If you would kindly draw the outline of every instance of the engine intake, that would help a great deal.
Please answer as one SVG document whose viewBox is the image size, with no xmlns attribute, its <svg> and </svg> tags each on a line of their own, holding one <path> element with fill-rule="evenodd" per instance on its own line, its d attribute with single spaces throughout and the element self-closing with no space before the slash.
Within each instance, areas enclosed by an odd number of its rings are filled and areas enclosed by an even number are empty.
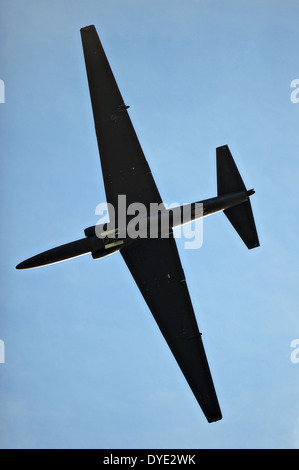
<svg viewBox="0 0 299 470">
<path fill-rule="evenodd" d="M 95 226 L 91 226 L 87 228 L 84 231 L 85 236 L 87 237 L 94 236 L 95 234 Z"/>
</svg>

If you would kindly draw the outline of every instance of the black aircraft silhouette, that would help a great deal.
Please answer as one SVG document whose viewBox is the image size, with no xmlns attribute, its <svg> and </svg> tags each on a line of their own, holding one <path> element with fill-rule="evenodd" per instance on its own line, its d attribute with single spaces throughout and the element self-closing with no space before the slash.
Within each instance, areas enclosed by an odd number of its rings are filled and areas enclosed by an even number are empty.
<svg viewBox="0 0 299 470">
<path fill-rule="evenodd" d="M 32 268 L 57 262 L 90 252 L 95 259 L 119 251 L 125 261 L 174 356 L 208 421 L 213 422 L 221 419 L 222 417 L 201 337 L 196 320 L 175 240 L 172 232 L 172 228 L 183 223 L 177 216 L 177 210 L 186 209 L 186 205 L 169 211 L 165 208 L 138 140 L 125 105 L 95 28 L 93 25 L 81 28 L 81 34 L 92 106 L 108 206 L 113 209 L 116 222 L 112 229 L 109 225 L 87 227 L 84 238 L 47 251 L 18 264 L 17 269 Z M 218 196 L 189 205 L 189 215 L 184 223 L 216 212 L 223 211 L 249 249 L 259 246 L 259 242 L 249 198 L 255 190 L 247 190 L 232 157 L 227 145 L 216 148 L 218 192 Z M 145 235 L 132 238 L 127 233 L 120 234 L 118 225 L 122 214 L 119 213 L 118 200 L 120 195 L 125 196 L 126 210 L 133 203 L 141 203 L 148 210 L 154 206 L 161 208 L 137 223 L 146 226 Z M 148 226 L 153 220 L 158 221 L 156 237 L 148 236 Z M 169 224 L 162 231 L 163 217 L 169 217 Z M 133 219 L 125 213 L 125 223 Z M 196 211 L 198 204 L 203 210 Z"/>
</svg>

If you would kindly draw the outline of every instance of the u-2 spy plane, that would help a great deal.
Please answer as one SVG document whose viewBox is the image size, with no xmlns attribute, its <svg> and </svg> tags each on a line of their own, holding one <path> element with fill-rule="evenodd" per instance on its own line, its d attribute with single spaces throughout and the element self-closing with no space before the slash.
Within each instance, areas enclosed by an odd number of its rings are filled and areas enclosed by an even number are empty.
<svg viewBox="0 0 299 470">
<path fill-rule="evenodd" d="M 46 251 L 19 264 L 16 269 L 32 268 L 54 263 L 91 252 L 93 258 L 97 259 L 119 251 L 128 267 L 202 410 L 209 422 L 220 420 L 222 416 L 201 337 L 194 312 L 172 229 L 176 226 L 183 224 L 178 212 L 184 207 L 167 210 L 163 203 L 137 137 L 124 102 L 107 59 L 95 27 L 91 25 L 80 29 L 91 100 L 110 220 L 109 224 L 89 227 L 84 231 L 85 237 L 81 239 Z M 196 210 L 197 203 L 189 204 L 189 218 L 184 223 L 218 212 L 223 211 L 249 249 L 260 246 L 249 198 L 255 190 L 247 190 L 227 145 L 216 148 L 218 196 L 198 202 L 201 211 Z M 130 204 L 141 203 L 148 210 L 153 206 L 159 208 L 138 222 L 145 227 L 142 236 L 132 237 L 126 232 L 120 233 L 118 225 L 122 216 L 121 212 L 125 212 L 125 225 L 132 221 L 126 210 Z M 120 211 L 118 201 L 120 195 L 125 196 L 125 211 Z M 150 223 L 157 222 L 155 236 L 149 236 Z M 163 224 L 163 217 L 168 217 L 168 224 Z M 113 217 L 114 223 L 113 229 L 109 225 Z"/>
</svg>

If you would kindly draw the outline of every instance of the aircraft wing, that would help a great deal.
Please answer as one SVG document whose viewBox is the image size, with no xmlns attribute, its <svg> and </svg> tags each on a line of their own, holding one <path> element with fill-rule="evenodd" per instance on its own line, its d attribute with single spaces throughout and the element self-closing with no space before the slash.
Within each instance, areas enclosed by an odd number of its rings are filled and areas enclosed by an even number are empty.
<svg viewBox="0 0 299 470">
<path fill-rule="evenodd" d="M 180 260 L 175 240 L 171 234 L 170 238 L 144 238 L 120 251 L 159 327 L 194 394 L 206 417 L 209 422 L 217 421 L 222 418 L 207 359 L 193 309 L 186 281 Z"/>
<path fill-rule="evenodd" d="M 140 239 L 120 251 L 170 348 L 209 422 L 221 419 L 221 414 L 213 384 L 201 337 L 198 328 L 174 238 L 152 238 Z M 127 110 L 94 26 L 81 28 L 81 34 L 93 111 L 107 200 L 116 210 L 118 195 L 126 195 L 127 205 L 140 201 L 149 209 L 151 203 L 162 203 L 161 199 L 128 114 Z"/>
<path fill-rule="evenodd" d="M 161 203 L 162 201 L 132 124 L 124 102 L 100 41 L 95 26 L 89 26 L 81 29 L 81 35 L 92 106 L 105 187 L 107 202 L 113 205 L 117 215 L 117 209 L 118 195 L 126 195 L 127 208 L 131 203 L 142 202 L 148 210 L 150 203 Z"/>
</svg>

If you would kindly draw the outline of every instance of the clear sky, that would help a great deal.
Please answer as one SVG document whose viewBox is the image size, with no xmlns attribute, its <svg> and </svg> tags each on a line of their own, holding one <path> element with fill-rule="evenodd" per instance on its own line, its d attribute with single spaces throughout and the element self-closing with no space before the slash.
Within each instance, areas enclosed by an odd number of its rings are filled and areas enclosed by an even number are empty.
<svg viewBox="0 0 299 470">
<path fill-rule="evenodd" d="M 222 1 L 210 0 L 132 0 L 40 1 L 1 0 L 0 57 L 0 78 L 5 84 L 5 103 L 0 103 L 1 135 L 1 287 L 0 338 L 5 346 L 5 363 L 0 363 L 0 446 L 4 448 L 299 448 L 299 369 L 291 342 L 299 338 L 298 301 L 298 144 L 299 102 L 291 102 L 291 81 L 298 79 L 299 5 L 297 0 Z M 92 23 L 96 26 L 142 146 L 164 201 L 185 203 L 216 196 L 216 146 L 229 145 L 247 187 L 256 189 L 252 201 L 261 247 L 249 252 L 222 213 L 205 219 L 202 248 L 184 251 L 183 240 L 177 240 L 181 258 L 223 414 L 223 421 L 208 425 L 119 253 L 96 262 L 88 255 L 63 263 L 30 271 L 16 271 L 16 264 L 46 249 L 83 237 L 83 229 L 96 223 L 95 206 L 105 199 L 79 29 Z"/>
</svg>

